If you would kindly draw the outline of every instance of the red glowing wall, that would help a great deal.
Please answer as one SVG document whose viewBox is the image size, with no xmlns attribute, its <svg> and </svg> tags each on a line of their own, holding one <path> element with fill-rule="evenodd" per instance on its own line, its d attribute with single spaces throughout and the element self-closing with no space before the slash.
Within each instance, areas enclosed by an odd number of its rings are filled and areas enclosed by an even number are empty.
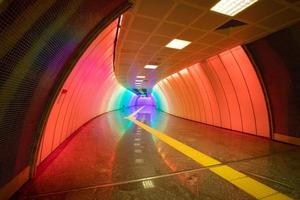
<svg viewBox="0 0 300 200">
<path fill-rule="evenodd" d="M 203 62 L 192 66 L 172 75 L 161 81 L 155 86 L 153 91 L 154 95 L 162 98 L 164 102 L 156 103 L 161 109 L 174 115 L 212 125 L 266 137 L 270 137 L 268 112 L 265 97 L 256 72 L 251 62 L 242 47 L 239 46 L 209 58 Z M 158 97 L 155 101 L 160 101 Z"/>
<path fill-rule="evenodd" d="M 117 25 L 117 21 L 115 21 L 101 33 L 96 38 L 84 53 L 78 61 L 73 70 L 65 82 L 53 106 L 46 125 L 40 145 L 37 163 L 38 164 L 42 161 L 76 130 L 89 120 L 103 113 L 120 108 L 124 105 L 134 105 L 137 96 L 122 87 L 117 81 L 114 75 L 113 68 L 113 61 L 114 43 L 116 35 Z"/>
</svg>

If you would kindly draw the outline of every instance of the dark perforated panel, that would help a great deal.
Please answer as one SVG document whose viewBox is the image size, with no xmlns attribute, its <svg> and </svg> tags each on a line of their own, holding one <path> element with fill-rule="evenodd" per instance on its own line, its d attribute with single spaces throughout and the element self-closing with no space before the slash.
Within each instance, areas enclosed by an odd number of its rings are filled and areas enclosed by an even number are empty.
<svg viewBox="0 0 300 200">
<path fill-rule="evenodd" d="M 82 49 L 87 41 L 92 37 L 94 33 L 101 29 L 128 5 L 127 1 L 123 0 L 103 0 L 99 1 L 91 0 L 22 0 L 9 1 L 9 0 L 0 5 L 5 9 L 1 12 L 0 19 L 0 42 L 1 46 L 0 51 L 0 145 L 0 188 L 31 162 L 35 144 L 39 135 L 39 131 L 38 127 L 43 115 L 46 111 L 49 103 L 64 76 L 72 65 L 71 64 Z"/>
<path fill-rule="evenodd" d="M 296 137 L 300 137 L 300 92 L 300 36 L 300 21 L 294 25 L 270 35 L 269 36 L 251 43 L 247 45 L 259 69 L 266 87 L 272 113 L 274 132 L 277 133 L 288 135 Z"/>
</svg>

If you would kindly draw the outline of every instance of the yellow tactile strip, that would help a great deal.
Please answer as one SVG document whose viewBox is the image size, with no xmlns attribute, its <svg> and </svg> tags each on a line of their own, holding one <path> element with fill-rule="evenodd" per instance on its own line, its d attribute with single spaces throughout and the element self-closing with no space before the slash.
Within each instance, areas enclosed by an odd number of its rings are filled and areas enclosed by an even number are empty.
<svg viewBox="0 0 300 200">
<path fill-rule="evenodd" d="M 219 161 L 185 144 L 180 142 L 165 134 L 135 119 L 135 115 L 144 108 L 142 107 L 136 111 L 132 114 L 126 118 L 156 137 L 195 161 L 203 166 L 208 167 L 209 170 L 226 180 L 247 193 L 257 199 L 268 200 L 291 200 L 293 199 L 275 190 L 264 184 L 259 182 L 236 170 L 226 165 L 224 165 Z"/>
</svg>

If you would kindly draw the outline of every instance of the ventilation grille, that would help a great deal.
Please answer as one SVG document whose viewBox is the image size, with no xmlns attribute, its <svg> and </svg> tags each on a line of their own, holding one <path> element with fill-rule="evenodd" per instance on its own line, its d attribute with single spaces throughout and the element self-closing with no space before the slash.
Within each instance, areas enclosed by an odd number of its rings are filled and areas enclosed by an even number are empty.
<svg viewBox="0 0 300 200">
<path fill-rule="evenodd" d="M 216 30 L 223 30 L 231 28 L 232 28 L 243 26 L 248 24 L 234 19 L 231 19 L 231 20 L 216 28 Z"/>
</svg>

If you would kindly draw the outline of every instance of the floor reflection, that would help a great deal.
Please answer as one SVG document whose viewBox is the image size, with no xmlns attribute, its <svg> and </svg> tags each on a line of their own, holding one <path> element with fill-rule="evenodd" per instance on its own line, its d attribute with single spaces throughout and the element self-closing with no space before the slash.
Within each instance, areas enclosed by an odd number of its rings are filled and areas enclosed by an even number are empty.
<svg viewBox="0 0 300 200">
<path fill-rule="evenodd" d="M 176 150 L 162 142 L 128 120 L 124 118 L 139 108 L 129 108 L 105 114 L 95 119 L 85 126 L 79 132 L 59 155 L 40 172 L 38 176 L 23 187 L 14 199 L 159 199 L 253 199 L 253 198 Z M 142 109 L 137 116 L 137 120 L 142 121 L 154 128 L 167 134 L 175 139 L 180 141 L 243 172 L 261 182 L 296 199 L 300 197 L 300 148 L 297 147 L 210 126 L 175 117 L 159 111 L 150 106 Z"/>
</svg>

